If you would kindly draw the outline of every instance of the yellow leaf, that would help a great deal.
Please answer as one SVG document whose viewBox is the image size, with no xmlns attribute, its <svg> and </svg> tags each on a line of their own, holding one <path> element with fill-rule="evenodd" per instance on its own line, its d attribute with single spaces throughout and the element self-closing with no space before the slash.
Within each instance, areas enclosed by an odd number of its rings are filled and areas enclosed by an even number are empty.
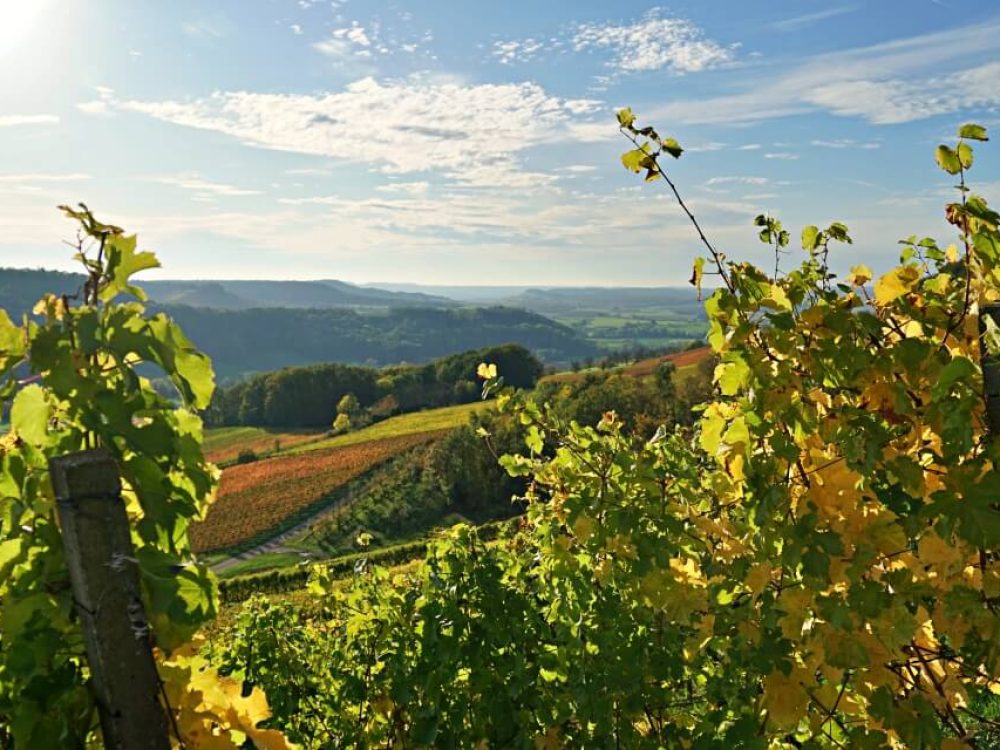
<svg viewBox="0 0 1000 750">
<path fill-rule="evenodd" d="M 948 246 L 945 252 L 946 259 L 949 263 L 953 263 L 957 262 L 959 256 L 957 246 L 953 244 Z"/>
<path fill-rule="evenodd" d="M 771 566 L 766 563 L 759 563 L 751 568 L 744 582 L 755 596 L 759 596 L 764 590 L 771 579 Z"/>
<path fill-rule="evenodd" d="M 784 310 L 790 310 L 792 306 L 790 301 L 784 289 L 777 284 L 771 284 L 768 288 L 768 294 L 761 300 L 761 304 L 775 309 Z"/>
<path fill-rule="evenodd" d="M 581 514 L 577 519 L 573 526 L 574 535 L 581 541 L 585 541 L 592 536 L 594 529 L 594 521 L 587 516 Z"/>
<path fill-rule="evenodd" d="M 969 750 L 972 746 L 961 739 L 955 738 L 945 738 L 941 744 L 941 750 Z"/>
<path fill-rule="evenodd" d="M 958 548 L 944 540 L 931 530 L 921 538 L 918 547 L 918 556 L 921 562 L 929 565 L 940 566 L 946 570 L 959 567 L 964 560 L 964 556 Z"/>
<path fill-rule="evenodd" d="M 851 268 L 847 280 L 853 286 L 862 286 L 870 281 L 873 276 L 871 269 L 866 264 L 861 264 Z"/>
<path fill-rule="evenodd" d="M 875 285 L 875 300 L 878 305 L 888 305 L 899 297 L 909 292 L 920 278 L 920 270 L 913 266 L 901 266 L 884 275 Z"/>
<path fill-rule="evenodd" d="M 491 380 L 496 378 L 498 374 L 497 367 L 495 364 L 480 363 L 477 369 L 477 375 L 484 380 Z"/>
<path fill-rule="evenodd" d="M 770 673 L 764 681 L 764 705 L 767 709 L 770 722 L 778 729 L 794 729 L 805 714 L 809 699 L 803 683 L 806 671 L 800 667 L 795 667 L 788 676 L 778 669 Z"/>
</svg>

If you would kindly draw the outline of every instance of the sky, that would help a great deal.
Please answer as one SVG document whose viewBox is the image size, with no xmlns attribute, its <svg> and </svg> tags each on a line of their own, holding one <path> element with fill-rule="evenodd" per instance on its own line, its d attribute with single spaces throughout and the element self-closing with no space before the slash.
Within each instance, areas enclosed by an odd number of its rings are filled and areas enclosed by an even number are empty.
<svg viewBox="0 0 1000 750">
<path fill-rule="evenodd" d="M 836 2 L 813 0 L 684 0 L 668 4 L 548 0 L 410 0 L 0 0 L 0 266 L 72 269 L 73 226 L 54 207 L 83 200 L 102 218 L 138 234 L 141 247 L 156 251 L 164 267 L 153 277 L 309 279 L 440 284 L 589 285 L 683 285 L 700 246 L 663 182 L 644 184 L 617 161 L 626 147 L 613 113 L 625 105 L 687 149 L 668 171 L 711 237 L 731 258 L 773 264 L 751 225 L 763 211 L 782 219 L 795 236 L 804 224 L 847 223 L 856 242 L 831 254 L 837 270 L 863 261 L 878 271 L 898 258 L 898 240 L 912 234 L 953 242 L 955 233 L 941 218 L 953 182 L 934 165 L 933 150 L 967 120 L 1000 130 L 1000 2 L 990 0 L 880 0 Z M 1000 200 L 1000 154 L 991 142 L 979 146 L 970 180 L 977 191 Z"/>
</svg>

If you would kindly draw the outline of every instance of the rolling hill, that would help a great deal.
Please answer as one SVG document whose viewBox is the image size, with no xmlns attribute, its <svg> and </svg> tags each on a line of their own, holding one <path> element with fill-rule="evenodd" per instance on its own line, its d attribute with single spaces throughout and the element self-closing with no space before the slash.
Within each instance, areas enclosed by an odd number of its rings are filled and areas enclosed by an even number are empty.
<svg viewBox="0 0 1000 750">
<path fill-rule="evenodd" d="M 548 363 L 560 364 L 594 355 L 598 349 L 573 329 L 531 311 L 501 307 L 462 307 L 449 300 L 430 295 L 374 290 L 335 281 L 297 282 L 221 281 L 217 282 L 155 281 L 142 284 L 151 296 L 151 307 L 165 311 L 178 321 L 196 346 L 210 356 L 221 380 L 237 379 L 249 373 L 327 362 L 380 365 L 421 362 L 458 352 L 506 343 L 522 344 Z M 45 292 L 73 295 L 82 286 L 82 275 L 40 270 L 0 269 L 0 307 L 15 316 L 28 311 Z"/>
</svg>

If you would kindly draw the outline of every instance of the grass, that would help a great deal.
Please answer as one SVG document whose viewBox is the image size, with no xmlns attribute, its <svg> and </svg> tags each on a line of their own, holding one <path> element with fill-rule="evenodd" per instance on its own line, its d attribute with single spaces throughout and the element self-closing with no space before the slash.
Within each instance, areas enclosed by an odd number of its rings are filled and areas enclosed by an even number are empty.
<svg viewBox="0 0 1000 750">
<path fill-rule="evenodd" d="M 215 463 L 223 464 L 235 461 L 242 451 L 251 451 L 260 456 L 268 455 L 278 452 L 275 447 L 279 445 L 281 450 L 300 444 L 322 439 L 324 432 L 314 430 L 276 429 L 240 426 L 233 427 L 210 428 L 205 431 L 204 450 L 208 459 Z"/>
<path fill-rule="evenodd" d="M 266 553 L 249 558 L 234 565 L 217 574 L 222 579 L 277 569 L 293 567 L 307 560 L 306 556 L 298 552 L 292 551 Z"/>
<path fill-rule="evenodd" d="M 283 452 L 283 454 L 298 454 L 309 451 L 321 450 L 419 433 L 430 432 L 459 427 L 466 424 L 471 414 L 490 407 L 490 402 L 481 402 L 472 403 L 403 414 L 377 423 L 363 429 L 310 443 Z"/>
</svg>

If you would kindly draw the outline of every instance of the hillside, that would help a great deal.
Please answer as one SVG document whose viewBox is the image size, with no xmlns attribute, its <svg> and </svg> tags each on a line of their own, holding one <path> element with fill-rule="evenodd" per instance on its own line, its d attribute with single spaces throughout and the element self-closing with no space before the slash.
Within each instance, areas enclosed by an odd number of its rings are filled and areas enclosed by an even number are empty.
<svg viewBox="0 0 1000 750">
<path fill-rule="evenodd" d="M 212 358 L 218 377 L 225 382 L 250 373 L 324 362 L 338 362 L 381 366 L 406 362 L 418 363 L 462 351 L 513 342 L 527 347 L 546 362 L 561 364 L 595 355 L 597 348 L 572 329 L 536 313 L 503 307 L 432 307 L 432 295 L 383 292 L 335 282 L 148 282 L 144 284 L 152 298 L 153 307 L 167 312 L 179 322 L 191 340 Z M 38 270 L 0 269 L 0 306 L 15 316 L 29 310 L 44 293 L 74 294 L 83 282 L 80 275 Z M 297 302 L 298 306 L 268 307 L 264 305 Z M 190 304 L 164 304 L 164 300 L 183 300 Z M 246 298 L 260 306 L 241 308 Z M 231 309 L 205 307 L 216 302 Z M 408 307 L 390 307 L 406 300 Z M 417 307 L 408 306 L 411 299 L 419 302 Z"/>
<path fill-rule="evenodd" d="M 453 300 L 424 293 L 399 292 L 358 286 L 335 280 L 302 281 L 242 280 L 147 280 L 142 284 L 152 301 L 164 305 L 182 305 L 229 310 L 245 310 L 257 308 L 327 308 L 386 307 L 447 307 L 456 305 Z M 12 311 L 29 310 L 43 293 L 74 294 L 84 282 L 81 275 L 45 270 L 0 268 L 0 306 Z"/>
</svg>

